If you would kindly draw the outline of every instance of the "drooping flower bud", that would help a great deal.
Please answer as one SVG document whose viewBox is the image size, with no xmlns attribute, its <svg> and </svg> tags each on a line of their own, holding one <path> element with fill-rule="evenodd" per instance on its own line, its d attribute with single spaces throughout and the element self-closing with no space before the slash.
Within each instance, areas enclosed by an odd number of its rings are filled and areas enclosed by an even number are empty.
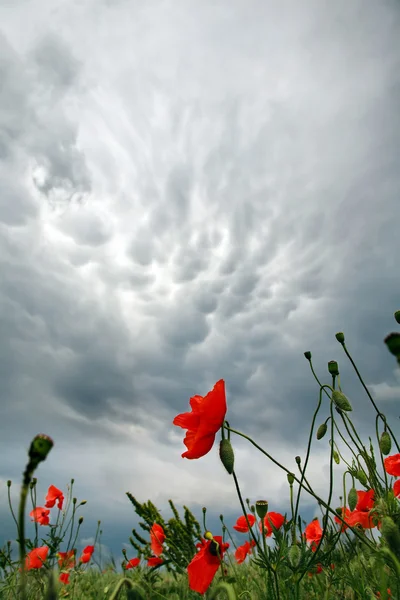
<svg viewBox="0 0 400 600">
<path fill-rule="evenodd" d="M 400 534 L 398 526 L 395 523 L 392 518 L 388 516 L 384 516 L 382 520 L 381 531 L 383 537 L 387 543 L 391 551 L 396 555 L 400 555 Z"/>
<path fill-rule="evenodd" d="M 348 496 L 348 502 L 350 510 L 351 511 L 353 511 L 357 505 L 358 499 L 357 491 L 354 487 L 350 489 Z"/>
<path fill-rule="evenodd" d="M 220 443 L 219 451 L 220 459 L 226 470 L 230 474 L 232 474 L 234 467 L 234 454 L 232 446 L 230 440 L 226 439 L 222 439 Z"/>
<path fill-rule="evenodd" d="M 396 310 L 398 311 L 395 311 L 394 316 L 397 323 L 400 324 L 400 310 Z"/>
<path fill-rule="evenodd" d="M 328 362 L 328 370 L 331 375 L 336 377 L 337 376 L 339 375 L 338 365 L 337 361 L 336 361 L 333 360 Z"/>
<path fill-rule="evenodd" d="M 301 551 L 298 545 L 297 544 L 293 544 L 290 548 L 288 554 L 289 561 L 292 567 L 295 568 L 297 567 L 300 561 L 301 555 Z"/>
<path fill-rule="evenodd" d="M 391 438 L 388 432 L 384 431 L 381 436 L 379 443 L 380 449 L 383 455 L 387 456 L 390 452 L 392 443 L 391 442 Z"/>
<path fill-rule="evenodd" d="M 343 344 L 345 340 L 344 334 L 343 332 L 339 332 L 334 335 L 339 343 Z"/>
<path fill-rule="evenodd" d="M 304 351 L 304 355 L 307 360 L 310 361 L 312 356 L 310 351 L 306 351 L 305 353 Z"/>
<path fill-rule="evenodd" d="M 256 510 L 257 514 L 260 519 L 264 519 L 268 511 L 268 502 L 265 500 L 259 500 L 257 501 L 256 502 Z"/>
<path fill-rule="evenodd" d="M 360 469 L 361 470 L 358 470 L 355 476 L 359 481 L 362 485 L 366 486 L 368 482 L 367 476 L 365 475 L 364 471 Z"/>
<path fill-rule="evenodd" d="M 387 345 L 388 349 L 397 359 L 400 364 L 400 333 L 395 332 L 390 334 L 384 339 L 384 343 Z"/>
<path fill-rule="evenodd" d="M 332 399 L 336 407 L 344 411 L 352 411 L 352 408 L 350 403 L 346 396 L 341 392 L 335 389 L 332 393 Z"/>
<path fill-rule="evenodd" d="M 54 444 L 53 440 L 48 436 L 44 434 L 38 434 L 32 441 L 28 454 L 30 459 L 35 462 L 40 462 L 45 460 L 50 451 Z"/>
<path fill-rule="evenodd" d="M 325 435 L 327 431 L 327 426 L 326 422 L 323 422 L 319 427 L 316 434 L 317 440 L 321 440 Z"/>
</svg>

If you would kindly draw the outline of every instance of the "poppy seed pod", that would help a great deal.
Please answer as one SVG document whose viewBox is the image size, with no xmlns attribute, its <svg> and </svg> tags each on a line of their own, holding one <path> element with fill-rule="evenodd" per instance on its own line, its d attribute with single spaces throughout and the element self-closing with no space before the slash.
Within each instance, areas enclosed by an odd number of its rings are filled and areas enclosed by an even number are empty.
<svg viewBox="0 0 400 600">
<path fill-rule="evenodd" d="M 395 319 L 398 324 L 400 324 L 400 310 L 397 310 L 394 314 Z"/>
<path fill-rule="evenodd" d="M 233 474 L 234 464 L 234 454 L 232 446 L 230 440 L 226 439 L 222 439 L 220 443 L 219 451 L 220 459 L 226 470 L 229 474 Z"/>
<path fill-rule="evenodd" d="M 328 362 L 328 370 L 331 375 L 336 377 L 337 376 L 339 375 L 338 365 L 337 361 L 336 361 L 333 360 Z"/>
<path fill-rule="evenodd" d="M 54 444 L 53 440 L 48 436 L 44 434 L 37 434 L 31 443 L 28 455 L 31 460 L 36 462 L 40 462 L 45 460 L 50 451 Z"/>
<path fill-rule="evenodd" d="M 357 505 L 358 499 L 357 491 L 354 487 L 350 489 L 348 496 L 348 502 L 350 510 L 351 511 L 353 511 Z"/>
<path fill-rule="evenodd" d="M 332 399 L 336 407 L 344 411 L 352 411 L 352 408 L 350 403 L 346 396 L 341 392 L 335 389 L 332 393 Z"/>
<path fill-rule="evenodd" d="M 324 421 L 319 427 L 316 434 L 317 440 L 321 440 L 325 435 L 327 431 L 327 425 Z"/>
<path fill-rule="evenodd" d="M 345 340 L 345 337 L 343 332 L 339 332 L 334 335 L 339 343 L 343 344 Z"/>
<path fill-rule="evenodd" d="M 268 502 L 264 500 L 259 500 L 257 501 L 256 502 L 256 510 L 257 514 L 260 519 L 264 519 L 268 511 Z"/>
<path fill-rule="evenodd" d="M 380 449 L 383 455 L 388 456 L 391 450 L 391 438 L 388 432 L 384 431 L 381 436 L 379 443 Z"/>
</svg>

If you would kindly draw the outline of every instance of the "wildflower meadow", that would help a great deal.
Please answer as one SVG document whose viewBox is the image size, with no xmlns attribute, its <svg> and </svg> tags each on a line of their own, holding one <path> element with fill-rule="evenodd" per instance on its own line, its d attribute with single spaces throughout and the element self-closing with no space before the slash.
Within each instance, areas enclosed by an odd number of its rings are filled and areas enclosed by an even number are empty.
<svg viewBox="0 0 400 600">
<path fill-rule="evenodd" d="M 237 520 L 233 528 L 243 542 L 238 546 L 220 514 L 220 531 L 210 531 L 207 527 L 207 508 L 203 508 L 201 524 L 186 505 L 180 510 L 169 500 L 172 516 L 167 522 L 151 500 L 141 503 L 128 491 L 127 499 L 140 519 L 140 532 L 133 530 L 130 539 L 131 551 L 122 550 L 120 561 L 123 573 L 118 572 L 114 558 L 105 569 L 99 568 L 96 559 L 101 532 L 99 523 L 94 544 L 85 547 L 79 556 L 76 550 L 76 543 L 84 516 L 77 514 L 86 503 L 73 496 L 73 479 L 65 491 L 52 484 L 43 495 L 34 475 L 55 444 L 49 435 L 38 434 L 30 444 L 27 463 L 23 474 L 18 508 L 12 505 L 10 491 L 13 482 L 7 481 L 9 507 L 15 523 L 19 555 L 13 556 L 10 540 L 0 549 L 0 598 L 23 600 L 68 598 L 74 600 L 127 598 L 131 600 L 158 599 L 257 599 L 274 600 L 332 599 L 400 600 L 400 448 L 392 427 L 370 393 L 346 345 L 344 333 L 339 332 L 335 337 L 350 362 L 375 413 L 375 439 L 362 440 L 357 429 L 357 418 L 342 386 L 337 361 L 328 362 L 329 383 L 323 383 L 313 367 L 311 351 L 303 353 L 318 387 L 315 406 L 310 402 L 311 427 L 306 452 L 295 457 L 290 468 L 281 464 L 268 447 L 264 448 L 227 420 L 228 407 L 224 380 L 219 380 L 205 396 L 190 397 L 190 412 L 183 412 L 174 418 L 173 425 L 185 430 L 183 459 L 199 460 L 214 448 L 218 434 L 221 466 L 230 476 L 238 498 Z M 287 495 L 281 504 L 290 502 L 290 512 L 282 514 L 280 505 L 269 505 L 267 481 L 264 498 L 251 498 L 251 489 L 244 495 L 235 472 L 234 439 L 239 435 L 287 474 Z M 312 450 L 324 436 L 329 436 L 329 486 L 323 499 L 315 491 L 306 476 Z M 304 521 L 298 511 L 302 495 L 311 496 L 322 514 L 310 522 Z M 394 332 L 385 337 L 385 344 L 400 366 L 400 332 Z M 340 494 L 334 493 L 335 468 L 339 464 L 347 465 L 339 484 Z M 26 538 L 25 522 L 29 518 L 35 525 L 35 539 Z M 395 311 L 395 320 L 400 325 L 400 311 Z"/>
</svg>

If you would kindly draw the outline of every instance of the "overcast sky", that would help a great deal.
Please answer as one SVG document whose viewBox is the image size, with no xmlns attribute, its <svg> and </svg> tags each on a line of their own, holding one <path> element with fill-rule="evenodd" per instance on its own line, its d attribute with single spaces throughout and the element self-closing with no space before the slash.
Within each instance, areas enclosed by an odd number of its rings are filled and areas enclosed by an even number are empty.
<svg viewBox="0 0 400 600">
<path fill-rule="evenodd" d="M 187 411 L 191 395 L 205 395 L 221 377 L 225 380 L 230 425 L 250 435 L 284 465 L 295 470 L 294 455 L 304 455 L 318 389 L 302 352 L 311 349 L 318 376 L 329 384 L 326 365 L 331 358 L 339 361 L 343 388 L 353 403 L 355 424 L 364 435 L 373 430 L 375 414 L 333 334 L 344 330 L 349 348 L 375 397 L 398 431 L 399 368 L 382 341 L 396 326 L 392 313 L 400 307 L 399 257 L 400 253 L 400 6 L 398 0 L 287 0 L 146 0 L 20 1 L 0 3 L 0 478 L 1 541 L 16 535 L 7 504 L 6 481 L 11 478 L 15 503 L 30 440 L 41 431 L 56 441 L 48 460 L 38 468 L 38 497 L 43 499 L 50 483 L 62 489 L 74 476 L 76 496 L 87 501 L 81 546 L 94 535 L 98 518 L 102 520 L 106 544 L 118 556 L 137 520 L 125 491 L 144 501 L 150 498 L 169 519 L 168 498 L 191 507 L 199 518 L 204 504 L 216 520 L 220 512 L 233 522 L 240 513 L 233 481 L 220 464 L 216 445 L 207 457 L 192 461 L 182 459 L 184 431 L 171 425 L 175 415 Z M 271 510 L 284 512 L 290 506 L 285 475 L 243 440 L 234 437 L 236 471 L 245 497 L 268 499 Z M 309 477 L 321 495 L 328 495 L 328 439 L 315 446 Z M 305 510 L 314 513 L 316 504 L 306 497 Z M 329 415 L 326 403 L 317 424 Z"/>
</svg>

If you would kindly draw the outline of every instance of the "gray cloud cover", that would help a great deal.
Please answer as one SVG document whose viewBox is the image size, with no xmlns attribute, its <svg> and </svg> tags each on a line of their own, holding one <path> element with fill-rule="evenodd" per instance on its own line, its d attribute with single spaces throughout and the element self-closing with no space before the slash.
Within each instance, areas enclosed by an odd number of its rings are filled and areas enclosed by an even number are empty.
<svg viewBox="0 0 400 600">
<path fill-rule="evenodd" d="M 222 473 L 216 449 L 199 461 L 183 461 L 183 431 L 171 426 L 175 414 L 186 411 L 190 395 L 206 393 L 220 377 L 226 381 L 231 426 L 251 435 L 285 465 L 294 469 L 293 456 L 303 453 L 318 392 L 302 353 L 311 349 L 318 374 L 326 373 L 326 361 L 336 357 L 361 432 L 372 433 L 374 415 L 333 335 L 343 329 L 353 356 L 387 415 L 398 418 L 399 375 L 381 340 L 394 327 L 393 313 L 399 306 L 398 254 L 400 118 L 400 11 L 397 1 L 281 2 L 123 2 L 52 3 L 43 0 L 0 5 L 0 332 L 2 488 L 0 492 L 2 523 L 8 514 L 5 480 L 19 481 L 30 439 L 42 430 L 55 438 L 55 448 L 38 475 L 44 495 L 49 484 L 62 488 L 74 476 L 78 492 L 91 503 L 88 538 L 102 517 L 108 545 L 116 552 L 128 539 L 135 516 L 124 494 L 128 489 L 141 500 L 151 499 L 166 510 L 168 497 L 195 508 L 207 505 L 214 516 L 223 512 L 236 519 L 239 507 L 231 480 Z M 285 475 L 235 438 L 237 470 L 246 497 L 267 497 L 273 511 L 288 508 Z M 322 495 L 328 479 L 327 442 L 314 451 L 310 477 Z M 4 524 L 4 536 L 11 536 L 12 527 Z M 309 499 L 304 510 L 315 508 Z"/>
</svg>

